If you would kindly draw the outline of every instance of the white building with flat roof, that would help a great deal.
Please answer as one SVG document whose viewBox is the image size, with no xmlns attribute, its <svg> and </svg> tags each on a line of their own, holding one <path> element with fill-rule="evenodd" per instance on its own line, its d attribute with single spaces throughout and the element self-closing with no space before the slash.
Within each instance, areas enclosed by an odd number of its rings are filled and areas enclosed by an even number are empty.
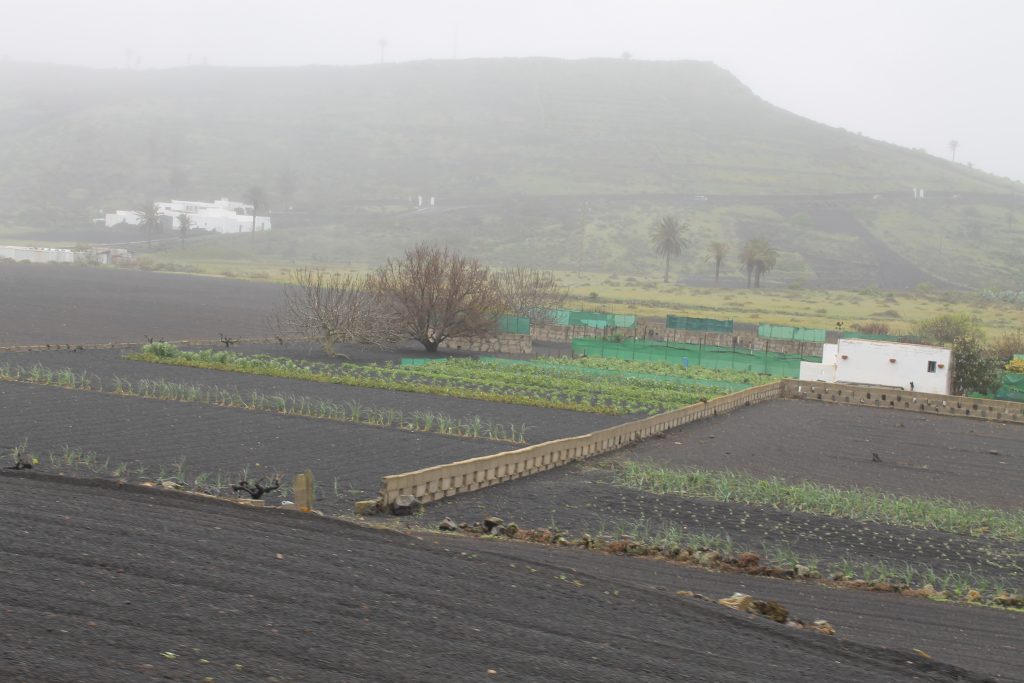
<svg viewBox="0 0 1024 683">
<path fill-rule="evenodd" d="M 824 344 L 822 363 L 800 362 L 800 380 L 892 387 L 937 394 L 949 394 L 952 386 L 952 351 L 946 348 L 915 344 L 855 339 L 840 339 L 837 344 Z"/>
<path fill-rule="evenodd" d="M 183 214 L 190 215 L 192 222 L 192 227 L 219 233 L 230 234 L 271 230 L 271 221 L 269 217 L 254 215 L 254 205 L 222 199 L 206 202 L 183 200 L 174 200 L 156 203 L 158 213 L 169 227 L 177 230 L 180 226 L 179 217 Z M 105 215 L 105 224 L 109 227 L 122 224 L 139 225 L 140 220 L 137 212 L 132 210 L 120 210 Z"/>
</svg>

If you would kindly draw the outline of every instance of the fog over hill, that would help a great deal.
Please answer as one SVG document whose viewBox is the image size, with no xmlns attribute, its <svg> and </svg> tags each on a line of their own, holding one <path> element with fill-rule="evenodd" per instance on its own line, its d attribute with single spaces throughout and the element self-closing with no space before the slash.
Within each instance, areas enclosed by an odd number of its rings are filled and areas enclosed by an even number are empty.
<svg viewBox="0 0 1024 683">
<path fill-rule="evenodd" d="M 338 67 L 252 68 L 194 67 L 151 71 L 103 70 L 11 63 L 0 63 L 0 220 L 11 226 L 70 228 L 116 208 L 133 208 L 153 199 L 237 197 L 253 185 L 265 188 L 280 231 L 271 247 L 285 249 L 286 230 L 316 227 L 325 238 L 372 231 L 347 257 L 372 261 L 408 242 L 424 239 L 453 241 L 490 260 L 519 262 L 539 253 L 546 266 L 627 272 L 647 269 L 653 261 L 646 232 L 657 215 L 677 212 L 692 225 L 693 253 L 681 261 L 681 277 L 702 277 L 700 245 L 713 239 L 740 240 L 764 235 L 785 252 L 777 277 L 844 286 L 868 283 L 900 288 L 923 282 L 981 287 L 1011 278 L 1021 254 L 1006 243 L 1019 244 L 1024 208 L 1017 198 L 1024 186 L 953 162 L 816 123 L 764 102 L 728 72 L 705 61 L 648 62 L 622 59 L 560 60 L 538 58 L 442 61 Z M 419 196 L 437 198 L 434 211 L 412 212 Z M 293 258 L 325 250 L 291 242 Z M 925 200 L 915 200 L 914 188 L 925 190 Z"/>
</svg>

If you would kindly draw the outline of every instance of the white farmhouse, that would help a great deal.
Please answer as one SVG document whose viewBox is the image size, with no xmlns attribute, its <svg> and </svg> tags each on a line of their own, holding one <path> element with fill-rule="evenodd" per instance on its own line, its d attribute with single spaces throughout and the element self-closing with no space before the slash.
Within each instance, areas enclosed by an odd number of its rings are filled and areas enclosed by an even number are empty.
<svg viewBox="0 0 1024 683">
<path fill-rule="evenodd" d="M 914 344 L 855 339 L 840 339 L 837 344 L 824 344 L 822 363 L 800 362 L 800 380 L 893 387 L 936 394 L 949 394 L 951 390 L 952 351 L 944 348 Z"/>
<path fill-rule="evenodd" d="M 181 214 L 188 214 L 192 220 L 192 227 L 225 234 L 245 233 L 254 230 L 263 231 L 272 229 L 270 217 L 254 215 L 254 205 L 222 199 L 211 202 L 204 202 L 184 200 L 177 200 L 156 203 L 158 213 L 168 228 L 176 229 L 180 227 L 179 218 Z M 105 224 L 109 227 L 121 224 L 138 225 L 140 221 L 137 212 L 129 210 L 120 210 L 106 214 Z"/>
</svg>

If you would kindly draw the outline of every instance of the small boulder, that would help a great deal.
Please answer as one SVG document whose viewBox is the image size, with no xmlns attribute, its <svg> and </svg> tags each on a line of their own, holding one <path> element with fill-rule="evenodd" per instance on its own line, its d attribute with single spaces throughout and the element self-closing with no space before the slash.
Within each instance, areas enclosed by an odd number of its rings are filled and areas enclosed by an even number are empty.
<svg viewBox="0 0 1024 683">
<path fill-rule="evenodd" d="M 355 504 L 355 514 L 364 516 L 376 514 L 380 508 L 378 507 L 379 503 L 378 499 L 357 501 Z"/>
<path fill-rule="evenodd" d="M 453 532 L 458 530 L 459 526 L 455 524 L 453 520 L 449 517 L 445 517 L 439 525 L 438 527 L 440 531 L 449 532 Z"/>
<path fill-rule="evenodd" d="M 734 593 L 732 596 L 718 600 L 718 604 L 737 610 L 752 613 L 754 612 L 754 601 L 752 597 L 746 594 L 740 593 Z"/>
<path fill-rule="evenodd" d="M 407 494 L 397 496 L 391 504 L 391 514 L 398 516 L 408 516 L 420 511 L 422 508 L 422 504 L 415 496 Z"/>
<path fill-rule="evenodd" d="M 756 567 L 760 564 L 760 559 L 758 555 L 750 552 L 742 552 L 736 558 L 736 563 L 739 568 L 751 568 Z"/>
<path fill-rule="evenodd" d="M 822 619 L 813 621 L 809 628 L 823 634 L 833 636 L 836 632 L 835 628 L 830 623 Z"/>
<path fill-rule="evenodd" d="M 484 519 L 483 522 L 484 531 L 488 533 L 495 527 L 504 525 L 504 520 L 495 516 L 491 516 Z"/>
</svg>

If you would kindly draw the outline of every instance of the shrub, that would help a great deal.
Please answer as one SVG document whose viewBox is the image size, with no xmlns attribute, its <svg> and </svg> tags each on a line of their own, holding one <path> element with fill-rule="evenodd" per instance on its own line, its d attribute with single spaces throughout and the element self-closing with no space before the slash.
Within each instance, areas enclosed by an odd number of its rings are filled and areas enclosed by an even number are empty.
<svg viewBox="0 0 1024 683">
<path fill-rule="evenodd" d="M 165 358 L 172 358 L 177 357 L 180 353 L 179 349 L 171 343 L 161 341 L 148 343 L 142 347 L 142 353 L 151 354 L 158 357 Z"/>
<path fill-rule="evenodd" d="M 1020 354 L 1024 354 L 1024 330 L 1016 330 L 1018 331 L 1009 332 L 991 343 L 989 347 L 990 351 L 994 357 L 1005 361 L 1009 361 L 1013 359 L 1014 355 Z"/>
<path fill-rule="evenodd" d="M 953 373 L 954 394 L 965 395 L 971 392 L 986 394 L 994 393 L 1000 383 L 999 361 L 990 355 L 982 345 L 980 337 L 972 335 L 959 337 L 954 341 L 952 349 L 954 366 Z"/>
<path fill-rule="evenodd" d="M 870 322 L 858 322 L 853 324 L 852 328 L 856 331 L 867 334 L 882 335 L 887 335 L 891 334 L 890 327 L 887 323 L 872 321 Z"/>
<path fill-rule="evenodd" d="M 966 314 L 945 314 L 920 321 L 914 326 L 914 334 L 927 340 L 942 344 L 949 344 L 961 338 L 981 339 L 976 319 Z"/>
</svg>

